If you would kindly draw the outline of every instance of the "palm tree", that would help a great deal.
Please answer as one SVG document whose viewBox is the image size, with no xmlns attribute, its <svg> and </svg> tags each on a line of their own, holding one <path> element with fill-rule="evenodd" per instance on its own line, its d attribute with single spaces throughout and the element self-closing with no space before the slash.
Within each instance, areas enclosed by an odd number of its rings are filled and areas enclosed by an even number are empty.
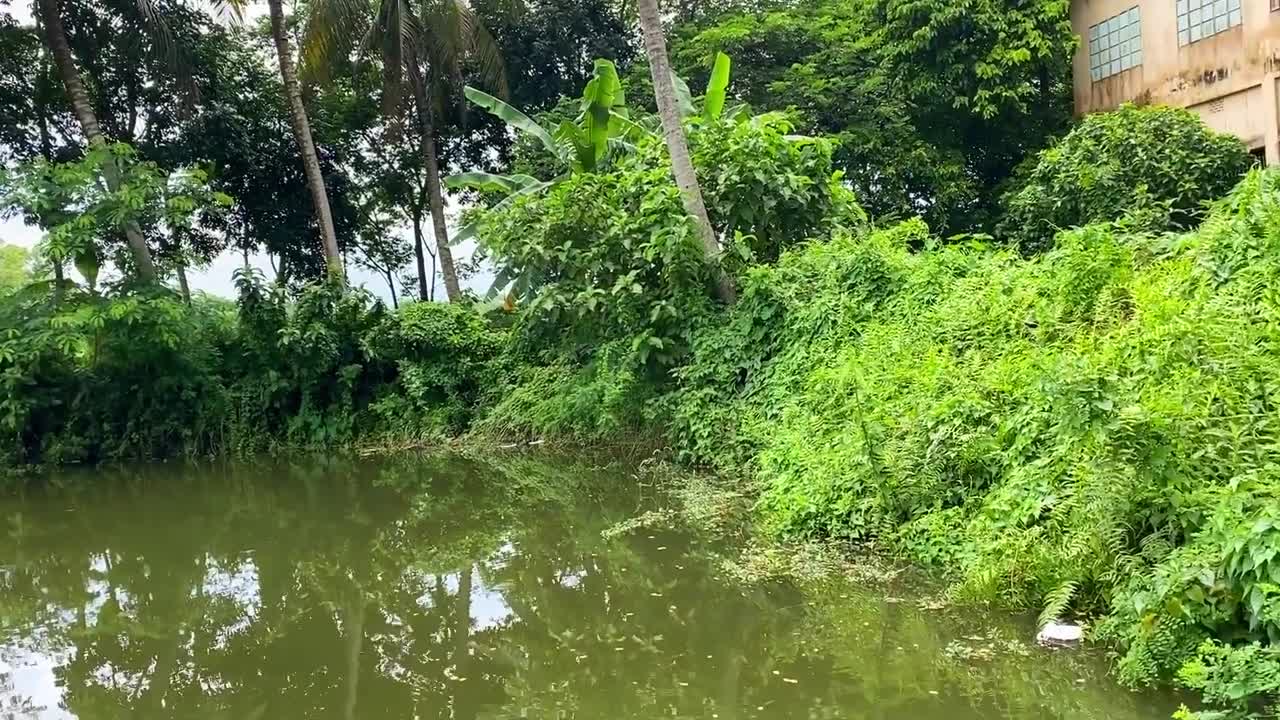
<svg viewBox="0 0 1280 720">
<path fill-rule="evenodd" d="M 437 141 L 439 118 L 461 88 L 465 64 L 471 64 L 483 82 L 506 94 L 505 70 L 493 37 L 464 0 L 421 0 L 416 12 L 410 0 L 380 0 L 370 18 L 366 4 L 345 0 L 315 0 L 303 43 L 306 66 L 319 70 L 337 65 L 357 43 L 361 53 L 376 49 L 381 58 L 383 74 L 383 112 L 390 118 L 402 110 L 400 100 L 407 78 L 426 175 L 425 187 L 433 223 L 437 257 L 449 300 L 457 302 L 462 296 L 450 244 L 444 204 Z"/>
<path fill-rule="evenodd" d="M 657 0 L 637 0 L 637 7 L 654 86 L 654 92 L 676 182 L 680 189 L 686 211 L 694 220 L 708 262 L 717 278 L 719 296 L 726 303 L 733 303 L 737 297 L 734 286 L 720 264 L 720 248 L 710 222 L 696 174 L 691 159 L 682 123 Z"/>
<path fill-rule="evenodd" d="M 89 145 L 96 148 L 105 146 L 107 142 L 76 65 L 66 34 L 57 0 L 38 0 L 38 10 L 45 41 L 72 105 L 73 110 Z M 157 273 L 151 254 L 141 230 L 135 221 L 130 219 L 125 222 L 124 232 L 139 278 L 148 283 L 155 282 Z M 115 192 L 120 188 L 120 172 L 114 162 L 105 162 L 102 168 L 103 179 L 110 191 Z"/>
<path fill-rule="evenodd" d="M 330 272 L 340 278 L 344 273 L 328 198 L 310 125 L 302 97 L 285 22 L 282 0 L 268 0 L 271 29 L 285 93 L 289 106 L 291 123 L 295 138 L 301 151 L 307 185 L 311 194 L 317 221 L 320 228 L 324 253 Z"/>
</svg>

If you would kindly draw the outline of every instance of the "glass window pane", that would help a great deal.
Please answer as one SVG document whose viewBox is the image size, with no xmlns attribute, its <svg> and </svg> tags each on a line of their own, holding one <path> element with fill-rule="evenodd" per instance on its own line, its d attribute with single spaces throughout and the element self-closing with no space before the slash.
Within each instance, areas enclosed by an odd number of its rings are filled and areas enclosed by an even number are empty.
<svg viewBox="0 0 1280 720">
<path fill-rule="evenodd" d="M 1140 20 L 1140 7 L 1136 5 L 1088 28 L 1088 47 L 1091 79 L 1097 81 L 1136 67 L 1142 63 L 1142 44 Z M 1197 5 L 1203 1 L 1211 3 L 1215 0 L 1176 0 L 1179 8 L 1185 8 L 1192 4 Z"/>
<path fill-rule="evenodd" d="M 1242 13 L 1240 9 L 1234 9 L 1229 14 L 1229 24 L 1233 27 L 1242 24 Z"/>
</svg>

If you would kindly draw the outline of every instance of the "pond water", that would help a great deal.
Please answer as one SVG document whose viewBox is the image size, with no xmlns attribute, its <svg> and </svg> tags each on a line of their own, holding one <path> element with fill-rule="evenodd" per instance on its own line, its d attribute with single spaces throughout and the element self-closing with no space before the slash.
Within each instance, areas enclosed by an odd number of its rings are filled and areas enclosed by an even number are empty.
<svg viewBox="0 0 1280 720">
<path fill-rule="evenodd" d="M 0 718 L 223 718 L 237 720 L 475 718 L 598 719 L 705 718 L 1102 719 L 1166 719 L 1177 704 L 1173 697 L 1125 692 L 1106 677 L 1106 660 L 1094 652 L 1036 650 L 1024 644 L 1033 631 L 1029 621 L 939 607 L 922 596 L 843 581 L 745 583 L 726 568 L 734 549 L 691 528 L 649 528 L 618 534 L 603 531 L 669 501 L 625 468 L 513 456 L 484 461 L 417 455 L 375 460 L 299 460 L 201 465 L 169 464 L 64 473 L 0 499 Z"/>
</svg>

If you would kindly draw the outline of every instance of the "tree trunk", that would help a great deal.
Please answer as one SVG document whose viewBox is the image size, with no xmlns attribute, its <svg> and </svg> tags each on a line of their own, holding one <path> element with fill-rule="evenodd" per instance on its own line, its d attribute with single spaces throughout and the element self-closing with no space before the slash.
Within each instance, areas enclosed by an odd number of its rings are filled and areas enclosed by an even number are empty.
<svg viewBox="0 0 1280 720">
<path fill-rule="evenodd" d="M 424 83 L 416 69 L 416 59 L 410 80 L 412 86 L 419 123 L 421 153 L 424 158 L 427 173 L 426 186 L 433 223 L 434 234 L 438 260 L 450 302 L 457 302 L 463 299 L 448 239 L 448 233 L 445 215 L 433 121 Z"/>
<path fill-rule="evenodd" d="M 53 298 L 54 306 L 59 307 L 63 300 L 65 288 L 64 286 L 65 280 L 62 260 L 55 259 L 53 262 L 54 278 L 55 284 Z"/>
<path fill-rule="evenodd" d="M 413 227 L 415 244 L 414 245 L 418 274 L 419 299 L 423 301 L 430 301 L 428 289 L 423 243 L 424 241 L 421 224 L 421 211 L 419 207 L 413 207 Z"/>
<path fill-rule="evenodd" d="M 690 156 L 677 104 L 657 0 L 637 0 L 637 4 L 644 41 L 650 65 L 656 100 L 676 182 L 680 189 L 686 212 L 694 219 L 707 261 L 716 276 L 719 296 L 726 304 L 736 301 L 736 290 L 720 264 L 720 248 L 711 225 L 697 178 Z"/>
<path fill-rule="evenodd" d="M 77 69 L 69 46 L 56 0 L 39 0 L 38 5 L 46 42 L 62 80 L 73 110 L 89 145 L 95 148 L 105 147 L 107 143 Z M 124 227 L 125 236 L 133 258 L 139 278 L 148 283 L 155 282 L 157 276 L 155 266 L 144 236 L 136 221 L 126 220 Z M 120 186 L 119 168 L 112 162 L 107 162 L 102 169 L 103 178 L 109 190 L 116 192 Z"/>
<path fill-rule="evenodd" d="M 385 272 L 385 278 L 387 281 L 394 311 L 399 309 L 397 292 L 394 279 L 394 273 L 392 269 L 388 268 Z"/>
<path fill-rule="evenodd" d="M 186 271 L 185 261 L 179 259 L 177 265 L 177 273 L 181 295 L 184 303 L 189 306 L 191 305 L 191 293 Z"/>
<path fill-rule="evenodd" d="M 318 157 L 296 74 L 289 38 L 286 32 L 282 0 L 268 0 L 272 33 L 285 93 L 289 105 L 292 128 L 301 152 L 307 184 L 311 194 L 318 224 L 321 231 L 324 253 L 330 272 L 339 277 L 343 277 L 343 268 L 330 207 Z"/>
</svg>

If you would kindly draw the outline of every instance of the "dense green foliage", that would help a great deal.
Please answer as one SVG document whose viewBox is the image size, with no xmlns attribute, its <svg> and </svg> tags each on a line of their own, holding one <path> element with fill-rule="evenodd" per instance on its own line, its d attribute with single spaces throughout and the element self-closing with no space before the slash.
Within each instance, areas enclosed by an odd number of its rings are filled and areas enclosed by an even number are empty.
<svg viewBox="0 0 1280 720">
<path fill-rule="evenodd" d="M 1049 247 L 1057 230 L 1128 216 L 1133 223 L 1151 230 L 1184 229 L 1195 226 L 1203 216 L 1208 202 L 1225 194 L 1253 162 L 1239 138 L 1207 129 L 1193 113 L 1177 108 L 1124 106 L 1113 112 L 1091 114 L 1058 144 L 1040 153 L 1033 168 L 1005 201 L 1007 208 L 1003 234 L 1029 251 Z"/>
<path fill-rule="evenodd" d="M 659 434 L 686 460 L 734 473 L 748 467 L 765 487 L 759 508 L 768 524 L 784 534 L 868 542 L 945 573 L 957 598 L 1042 608 L 1045 617 L 1104 616 L 1098 633 L 1124 650 L 1119 674 L 1132 684 L 1177 680 L 1221 704 L 1277 692 L 1270 664 L 1271 528 L 1277 439 L 1273 422 L 1280 367 L 1274 360 L 1277 264 L 1280 176 L 1255 172 L 1215 208 L 1202 228 L 1187 234 L 1153 234 L 1119 217 L 1058 235 L 1055 249 L 1037 258 L 979 243 L 946 246 L 919 220 L 870 229 L 836 215 L 812 241 L 783 252 L 779 260 L 740 269 L 741 301 L 727 313 L 687 308 L 677 319 L 679 352 L 654 368 L 651 356 L 608 341 L 629 336 L 646 343 L 654 324 L 614 326 L 613 307 L 647 309 L 660 319 L 668 291 L 657 285 L 613 299 L 613 278 L 585 272 L 549 307 L 561 284 L 535 296 L 514 332 L 517 343 L 541 321 L 547 329 L 535 336 L 544 366 L 528 369 L 483 420 L 482 429 L 597 440 Z M 567 204 L 555 193 L 494 210 L 484 232 L 501 258 L 524 258 L 507 243 L 518 242 L 550 269 L 568 269 L 593 255 L 555 256 L 565 238 L 612 237 L 627 224 L 607 220 L 618 206 L 605 173 L 584 178 L 603 204 L 593 212 L 590 192 Z M 537 225 L 538 212 L 557 224 Z"/>
<path fill-rule="evenodd" d="M 306 100 L 344 254 L 387 280 L 393 307 L 324 273 L 314 212 L 276 78 L 264 69 L 261 32 L 224 30 L 178 1 L 163 6 L 194 74 L 155 58 L 157 40 L 121 42 L 118 31 L 145 29 L 137 7 L 66 2 L 73 47 L 83 57 L 97 42 L 108 59 L 85 70 L 110 137 L 134 142 L 82 146 L 48 63 L 27 30 L 5 23 L 0 41 L 35 63 L 1 64 L 0 97 L 26 97 L 0 129 L 5 152 L 0 211 L 46 231 L 31 257 L 4 249 L 0 301 L 0 466 L 376 444 L 414 444 L 464 435 L 510 440 L 665 444 L 679 460 L 757 479 L 763 524 L 783 536 L 855 541 L 939 570 L 956 598 L 1043 609 L 1044 617 L 1100 617 L 1096 634 L 1121 650 L 1117 671 L 1129 683 L 1180 682 L 1236 716 L 1280 693 L 1280 518 L 1275 518 L 1280 250 L 1280 175 L 1253 171 L 1240 142 L 1211 132 L 1185 111 L 1131 108 L 1092 117 L 1036 157 L 1067 124 L 1067 62 L 1074 44 L 1062 0 L 939 2 L 722 3 L 673 15 L 680 115 L 716 239 L 703 244 L 681 200 L 658 123 L 623 85 L 634 50 L 614 3 L 583 3 L 568 23 L 619 57 L 588 62 L 573 35 L 545 38 L 563 2 L 531 2 L 526 26 L 496 3 L 476 2 L 478 12 L 538 66 L 521 70 L 528 80 L 555 76 L 554 97 L 526 85 L 511 94 L 537 121 L 500 97 L 467 89 L 468 107 L 409 107 L 410 98 L 373 97 L 397 50 L 370 65 L 342 55 Z M 433 185 L 426 140 L 439 141 L 438 164 L 470 201 L 461 238 L 494 267 L 501 302 L 397 303 L 407 281 L 428 298 L 424 229 Z M 231 246 L 246 252 L 233 301 L 187 293 L 186 273 Z M 138 281 L 125 238 L 139 227 L 170 287 Z M 461 62 L 429 70 L 454 90 L 477 71 Z M 718 267 L 731 274 L 738 301 L 717 301 Z M 279 264 L 270 280 L 248 263 L 257 249 Z M 580 102 L 560 99 L 569 82 L 585 85 Z M 417 249 L 417 276 L 397 278 Z"/>
<path fill-rule="evenodd" d="M 935 230 L 947 234 L 990 229 L 998 218 L 999 189 L 1023 160 L 1065 129 L 1070 116 L 1070 59 L 1076 40 L 1067 18 L 1068 3 L 1058 0 L 1028 2 L 920 0 L 819 0 L 752 12 L 731 12 L 681 26 L 673 49 L 679 70 L 692 76 L 702 75 L 713 52 L 723 51 L 735 58 L 735 94 L 758 109 L 787 109 L 796 113 L 801 131 L 838 140 L 835 162 L 872 216 L 907 218 L 921 214 Z"/>
</svg>

